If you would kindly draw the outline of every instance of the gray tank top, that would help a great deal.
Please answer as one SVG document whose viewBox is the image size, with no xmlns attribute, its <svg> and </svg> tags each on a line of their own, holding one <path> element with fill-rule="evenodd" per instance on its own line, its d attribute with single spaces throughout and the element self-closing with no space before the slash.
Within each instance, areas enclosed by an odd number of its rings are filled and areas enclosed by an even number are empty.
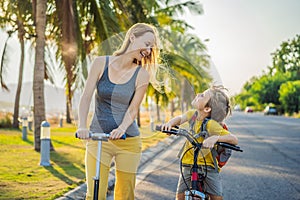
<svg viewBox="0 0 300 200">
<path fill-rule="evenodd" d="M 138 67 L 129 81 L 123 84 L 115 84 L 110 81 L 108 75 L 109 55 L 106 58 L 105 68 L 103 73 L 97 84 L 95 96 L 95 111 L 90 127 L 90 131 L 95 132 L 100 132 L 109 133 L 120 125 L 128 108 L 133 97 L 135 92 L 135 86 L 137 75 L 141 67 Z M 137 125 L 135 120 L 128 128 L 125 132 L 128 137 L 138 136 L 140 133 Z"/>
</svg>

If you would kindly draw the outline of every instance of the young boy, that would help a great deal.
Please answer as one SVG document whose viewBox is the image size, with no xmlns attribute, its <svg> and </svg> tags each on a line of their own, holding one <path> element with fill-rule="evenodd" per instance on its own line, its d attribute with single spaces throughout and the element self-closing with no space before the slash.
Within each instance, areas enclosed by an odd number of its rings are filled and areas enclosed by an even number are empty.
<svg viewBox="0 0 300 200">
<path fill-rule="evenodd" d="M 169 130 L 173 127 L 185 123 L 191 119 L 195 112 L 197 112 L 197 116 L 194 127 L 194 133 L 196 134 L 200 133 L 202 123 L 205 118 L 209 118 L 212 119 L 208 121 L 206 127 L 208 134 L 207 138 L 200 137 L 197 139 L 204 149 L 201 149 L 203 156 L 204 154 L 207 167 L 207 176 L 204 182 L 205 189 L 209 195 L 211 200 L 221 200 L 223 199 L 221 178 L 219 173 L 220 169 L 216 170 L 213 168 L 215 167 L 212 155 L 210 149 L 213 148 L 216 142 L 226 142 L 231 144 L 238 145 L 238 138 L 223 128 L 220 124 L 222 124 L 224 119 L 231 113 L 229 98 L 223 91 L 223 86 L 214 86 L 197 95 L 192 102 L 193 109 L 188 111 L 184 114 L 173 118 L 162 126 L 162 130 Z M 176 197 L 177 200 L 184 200 L 184 192 L 187 188 L 185 182 L 189 185 L 191 182 L 191 166 L 193 163 L 193 148 L 186 153 L 182 159 L 185 183 L 181 175 L 180 175 L 177 188 Z M 183 153 L 193 145 L 186 141 Z M 204 158 L 198 158 L 198 166 L 204 165 Z"/>
</svg>

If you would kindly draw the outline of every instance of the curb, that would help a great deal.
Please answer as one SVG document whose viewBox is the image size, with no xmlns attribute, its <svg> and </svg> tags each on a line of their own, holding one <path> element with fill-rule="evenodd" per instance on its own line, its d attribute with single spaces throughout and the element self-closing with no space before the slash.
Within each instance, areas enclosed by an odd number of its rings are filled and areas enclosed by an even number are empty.
<svg viewBox="0 0 300 200">
<path fill-rule="evenodd" d="M 140 164 L 138 168 L 138 173 L 142 170 L 147 163 L 153 161 L 156 156 L 167 148 L 167 146 L 171 145 L 181 138 L 176 136 L 172 135 L 159 142 L 155 145 L 146 149 L 142 153 Z M 66 193 L 61 197 L 54 199 L 57 200 L 83 200 L 85 199 L 86 187 L 87 189 L 86 183 L 83 184 L 70 191 Z M 112 193 L 114 188 L 115 178 L 114 174 L 114 170 L 113 168 L 110 172 L 109 176 L 108 185 L 108 194 Z"/>
</svg>

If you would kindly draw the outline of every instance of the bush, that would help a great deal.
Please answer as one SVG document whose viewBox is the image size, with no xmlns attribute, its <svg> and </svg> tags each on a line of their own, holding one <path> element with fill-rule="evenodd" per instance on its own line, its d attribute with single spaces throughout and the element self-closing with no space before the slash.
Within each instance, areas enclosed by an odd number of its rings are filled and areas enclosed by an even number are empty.
<svg viewBox="0 0 300 200">
<path fill-rule="evenodd" d="M 0 113 L 0 128 L 11 128 L 12 126 L 12 114 L 10 113 Z"/>
<path fill-rule="evenodd" d="M 290 116 L 294 114 L 292 113 L 297 113 L 299 112 L 300 102 L 300 82 L 299 80 L 297 81 L 289 81 L 281 85 L 280 89 L 279 90 L 280 97 L 279 99 L 284 109 Z"/>
</svg>

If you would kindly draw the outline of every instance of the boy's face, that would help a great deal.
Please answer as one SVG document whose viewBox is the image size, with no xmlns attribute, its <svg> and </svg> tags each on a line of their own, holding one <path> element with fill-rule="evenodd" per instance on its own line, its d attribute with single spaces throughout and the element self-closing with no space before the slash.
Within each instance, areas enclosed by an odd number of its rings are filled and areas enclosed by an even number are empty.
<svg viewBox="0 0 300 200">
<path fill-rule="evenodd" d="M 198 93 L 192 102 L 193 103 L 191 103 L 194 108 L 200 111 L 202 111 L 205 107 L 210 99 L 210 93 L 209 89 L 207 90 L 206 90 L 202 93 Z"/>
</svg>

